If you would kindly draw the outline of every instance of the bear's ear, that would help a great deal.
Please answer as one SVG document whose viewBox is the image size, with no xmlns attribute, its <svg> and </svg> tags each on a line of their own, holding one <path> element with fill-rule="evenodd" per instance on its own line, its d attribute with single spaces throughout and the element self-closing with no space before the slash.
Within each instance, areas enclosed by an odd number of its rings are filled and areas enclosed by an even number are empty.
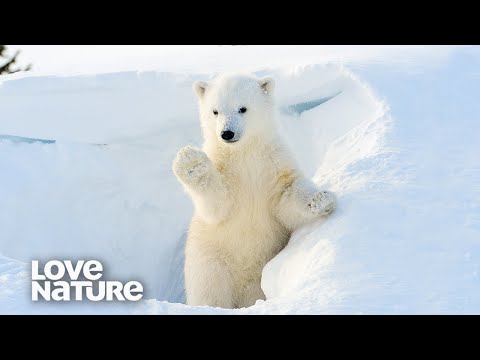
<svg viewBox="0 0 480 360">
<path fill-rule="evenodd" d="M 203 97 L 204 94 L 208 85 L 206 82 L 202 81 L 196 81 L 193 85 L 193 89 L 196 94 L 199 98 Z"/>
<path fill-rule="evenodd" d="M 264 93 L 269 95 L 272 94 L 273 91 L 275 86 L 275 82 L 273 78 L 269 77 L 264 77 L 259 80 L 259 83 Z"/>
</svg>

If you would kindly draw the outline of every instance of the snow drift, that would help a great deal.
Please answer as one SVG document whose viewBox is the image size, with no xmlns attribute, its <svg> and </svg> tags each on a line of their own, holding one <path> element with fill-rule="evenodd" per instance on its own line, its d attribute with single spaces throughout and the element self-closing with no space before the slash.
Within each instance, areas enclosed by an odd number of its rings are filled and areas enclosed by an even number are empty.
<svg viewBox="0 0 480 360">
<path fill-rule="evenodd" d="M 425 229 L 435 227 L 430 203 L 435 203 L 421 172 L 417 171 L 423 160 L 410 142 L 415 131 L 400 126 L 390 114 L 388 105 L 350 71 L 340 66 L 314 65 L 257 72 L 260 76 L 268 74 L 276 78 L 279 125 L 302 170 L 318 184 L 336 192 L 339 198 L 338 210 L 327 220 L 306 226 L 294 233 L 288 246 L 263 269 L 262 284 L 267 299 L 247 309 L 227 310 L 182 305 L 184 298 L 182 271 L 185 234 L 192 212 L 191 203 L 174 177 L 170 168 L 176 151 L 186 144 L 201 145 L 201 139 L 195 100 L 191 87 L 193 81 L 208 76 L 150 72 L 136 72 L 68 77 L 30 77 L 4 81 L 0 86 L 0 255 L 0 313 L 394 313 L 417 312 L 479 312 L 480 294 L 478 287 L 479 206 L 470 204 L 468 222 L 456 245 L 436 232 L 433 240 Z M 137 304 L 79 304 L 31 303 L 28 263 L 33 259 L 100 259 L 111 279 L 140 280 L 145 288 L 145 300 Z M 471 156 L 468 177 L 479 179 L 479 160 Z M 474 193 L 480 199 L 478 187 L 468 187 Z M 455 208 L 456 198 L 449 202 Z"/>
</svg>

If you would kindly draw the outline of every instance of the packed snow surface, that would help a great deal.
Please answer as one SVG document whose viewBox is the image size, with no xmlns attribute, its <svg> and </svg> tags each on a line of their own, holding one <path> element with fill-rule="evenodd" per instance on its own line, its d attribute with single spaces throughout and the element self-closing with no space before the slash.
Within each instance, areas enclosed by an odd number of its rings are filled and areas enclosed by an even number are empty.
<svg viewBox="0 0 480 360">
<path fill-rule="evenodd" d="M 60 74 L 20 74 L 0 77 L 0 313 L 15 314 L 32 313 L 271 314 L 480 313 L 480 103 L 480 48 L 474 47 L 393 48 L 376 49 L 360 56 L 360 49 L 300 48 L 296 58 L 289 48 L 273 47 L 270 52 L 262 48 L 256 59 L 253 47 L 211 48 L 212 57 L 197 49 L 185 50 L 180 63 L 192 64 L 198 51 L 200 64 L 174 67 L 173 54 L 153 69 L 100 74 L 90 68 L 85 74 L 71 75 L 65 66 Z M 240 54 L 246 54 L 247 67 L 261 76 L 268 75 L 275 77 L 279 127 L 303 171 L 320 186 L 338 193 L 338 209 L 331 217 L 296 230 L 286 248 L 264 267 L 261 285 L 268 299 L 246 309 L 231 310 L 186 306 L 183 284 L 183 247 L 193 206 L 170 169 L 176 151 L 188 144 L 201 145 L 196 99 L 190 86 L 194 80 L 208 80 L 217 69 L 242 70 L 236 63 Z M 108 279 L 141 281 L 145 288 L 145 299 L 137 303 L 33 303 L 30 299 L 30 261 L 34 259 L 101 259 Z M 266 66 L 265 59 L 284 59 Z"/>
</svg>

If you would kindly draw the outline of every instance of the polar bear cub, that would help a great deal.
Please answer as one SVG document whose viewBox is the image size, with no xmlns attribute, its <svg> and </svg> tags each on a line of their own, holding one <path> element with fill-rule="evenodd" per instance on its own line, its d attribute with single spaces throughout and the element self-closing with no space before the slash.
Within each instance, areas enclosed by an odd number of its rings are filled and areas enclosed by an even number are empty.
<svg viewBox="0 0 480 360">
<path fill-rule="evenodd" d="M 231 308 L 250 307 L 259 299 L 266 299 L 260 286 L 262 269 L 287 243 L 293 230 L 322 216 L 328 216 L 335 208 L 335 197 L 332 193 L 320 190 L 308 179 L 301 174 L 279 137 L 275 127 L 274 92 L 274 80 L 269 77 L 259 78 L 244 74 L 228 74 L 214 78 L 210 83 L 196 81 L 193 87 L 199 101 L 200 118 L 204 141 L 202 149 L 186 146 L 178 152 L 173 164 L 173 171 L 194 203 L 195 211 L 189 230 L 185 253 L 185 281 L 187 304 Z"/>
</svg>

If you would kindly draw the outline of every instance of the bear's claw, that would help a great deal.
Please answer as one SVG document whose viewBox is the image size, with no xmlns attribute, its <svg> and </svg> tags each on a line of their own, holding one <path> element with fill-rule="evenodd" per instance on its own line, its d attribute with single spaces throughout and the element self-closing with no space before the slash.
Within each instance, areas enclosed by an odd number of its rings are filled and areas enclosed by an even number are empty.
<svg viewBox="0 0 480 360">
<path fill-rule="evenodd" d="M 323 216 L 331 214 L 335 210 L 336 206 L 336 198 L 334 194 L 330 192 L 326 191 L 321 191 L 313 196 L 311 200 L 308 205 L 309 208 L 312 213 Z"/>
<path fill-rule="evenodd" d="M 197 181 L 201 178 L 207 173 L 210 161 L 206 154 L 202 150 L 190 146 L 186 146 L 178 152 L 173 164 L 173 170 L 177 177 L 182 180 L 188 183 L 193 183 Z"/>
</svg>

